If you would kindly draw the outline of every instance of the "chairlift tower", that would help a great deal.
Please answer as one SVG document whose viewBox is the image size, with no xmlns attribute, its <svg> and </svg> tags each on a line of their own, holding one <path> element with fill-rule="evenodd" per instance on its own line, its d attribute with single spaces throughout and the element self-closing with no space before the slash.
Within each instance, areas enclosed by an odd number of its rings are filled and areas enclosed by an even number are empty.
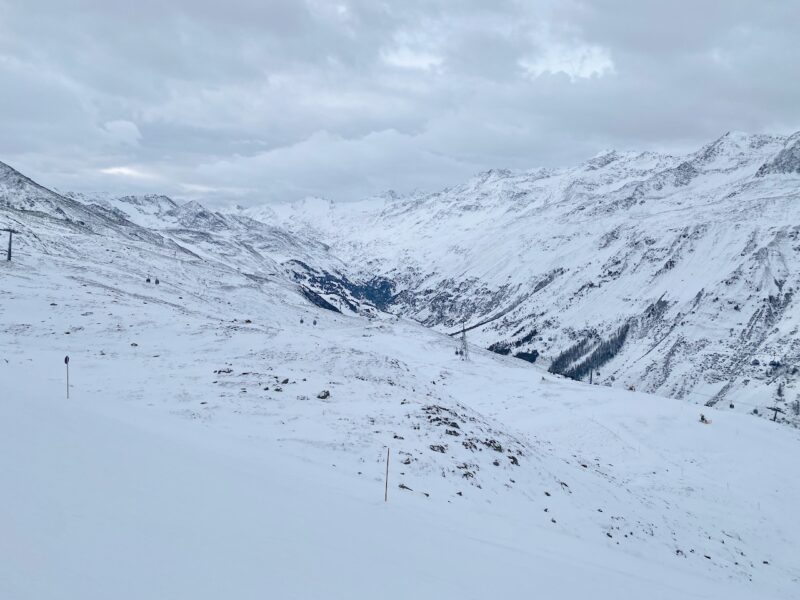
<svg viewBox="0 0 800 600">
<path fill-rule="evenodd" d="M 4 228 L 0 230 L 1 231 L 5 231 L 9 234 L 7 254 L 7 261 L 11 261 L 12 253 L 12 238 L 14 233 L 20 233 L 20 232 L 11 228 Z"/>
</svg>

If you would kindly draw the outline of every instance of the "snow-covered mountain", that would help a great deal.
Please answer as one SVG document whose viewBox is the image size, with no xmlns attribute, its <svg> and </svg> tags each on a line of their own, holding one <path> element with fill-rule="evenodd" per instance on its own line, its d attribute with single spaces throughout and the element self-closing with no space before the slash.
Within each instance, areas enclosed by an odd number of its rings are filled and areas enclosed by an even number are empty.
<svg viewBox="0 0 800 600">
<path fill-rule="evenodd" d="M 351 279 L 381 283 L 382 308 L 449 333 L 466 327 L 469 339 L 483 347 L 525 358 L 579 379 L 699 402 L 800 424 L 800 306 L 796 297 L 800 284 L 800 133 L 787 137 L 730 133 L 694 152 L 684 156 L 607 151 L 575 167 L 515 172 L 492 170 L 442 192 L 399 197 L 393 194 L 363 202 L 337 204 L 320 200 L 245 211 L 254 218 L 277 219 L 292 231 L 320 238 L 348 265 Z"/>
<path fill-rule="evenodd" d="M 795 469 L 800 440 L 797 430 L 730 411 L 705 411 L 711 423 L 701 424 L 697 407 L 687 402 L 574 382 L 523 361 L 483 349 L 473 329 L 468 362 L 456 355 L 456 339 L 381 309 L 413 308 L 411 289 L 404 300 L 389 292 L 403 274 L 386 268 L 399 245 L 388 236 L 374 241 L 373 271 L 339 259 L 344 241 L 331 247 L 296 220 L 289 232 L 278 223 L 279 207 L 268 224 L 158 197 L 68 197 L 55 193 L 4 167 L 0 200 L 0 225 L 16 228 L 14 260 L 0 262 L 0 465 L 9 494 L 0 494 L 0 598 L 102 598 L 194 597 L 395 598 L 516 596 L 581 597 L 794 598 L 800 576 L 795 557 L 800 532 Z M 403 200 L 386 215 L 351 207 L 361 222 L 410 224 L 428 200 Z M 452 270 L 451 295 L 476 289 L 466 274 Z M 452 221 L 466 236 L 470 213 L 451 203 Z M 431 252 L 436 243 L 421 238 L 402 259 Z M 516 177 L 494 173 L 473 188 Z M 389 502 L 384 502 L 387 449 L 390 459 Z M 69 355 L 69 401 L 66 396 L 64 355 Z M 317 201 L 306 209 L 339 214 Z M 568 277 L 555 275 L 549 285 L 558 286 Z"/>
</svg>

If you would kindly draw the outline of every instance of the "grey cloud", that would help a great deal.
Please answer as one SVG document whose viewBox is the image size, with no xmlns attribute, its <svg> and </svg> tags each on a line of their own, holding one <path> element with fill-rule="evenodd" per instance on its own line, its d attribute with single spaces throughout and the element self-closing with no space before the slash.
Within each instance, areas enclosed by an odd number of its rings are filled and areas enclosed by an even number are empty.
<svg viewBox="0 0 800 600">
<path fill-rule="evenodd" d="M 794 59 L 799 43 L 800 6 L 795 2 L 727 0 L 658 3 L 612 0 L 458 2 L 412 0 L 386 3 L 369 0 L 269 0 L 91 1 L 34 0 L 26 3 L 0 0 L 0 158 L 52 186 L 76 190 L 160 191 L 215 203 L 272 201 L 314 195 L 351 200 L 393 188 L 402 191 L 439 188 L 491 167 L 529 168 L 574 162 L 605 148 L 689 149 L 732 129 L 786 133 L 800 128 L 800 69 Z M 599 68 L 579 62 L 588 60 L 606 61 Z"/>
</svg>

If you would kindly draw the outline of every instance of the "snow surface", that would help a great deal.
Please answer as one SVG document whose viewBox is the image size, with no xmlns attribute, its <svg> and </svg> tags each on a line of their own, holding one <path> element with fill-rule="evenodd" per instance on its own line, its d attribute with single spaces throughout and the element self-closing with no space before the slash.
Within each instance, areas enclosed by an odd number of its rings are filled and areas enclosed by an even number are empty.
<svg viewBox="0 0 800 600">
<path fill-rule="evenodd" d="M 0 597 L 17 599 L 80 598 L 470 598 L 501 597 L 796 598 L 800 583 L 800 485 L 796 473 L 800 432 L 734 412 L 710 411 L 711 425 L 700 424 L 698 407 L 680 401 L 566 380 L 522 361 L 471 346 L 469 362 L 458 359 L 455 339 L 397 316 L 377 312 L 372 318 L 323 310 L 311 304 L 281 262 L 297 238 L 289 235 L 271 251 L 266 243 L 246 260 L 233 240 L 218 246 L 211 235 L 189 246 L 180 228 L 151 229 L 79 202 L 63 204 L 86 222 L 50 212 L 62 196 L 23 189 L 36 208 L 20 208 L 18 185 L 0 215 L 23 232 L 15 238 L 15 260 L 0 264 L 0 463 L 5 492 L 0 497 Z M 386 447 L 391 451 L 388 504 L 383 502 Z M 176 218 L 219 219 L 189 206 Z M 70 355 L 70 399 L 66 399 L 64 355 Z M 296 244 L 306 258 L 325 249 Z"/>
</svg>

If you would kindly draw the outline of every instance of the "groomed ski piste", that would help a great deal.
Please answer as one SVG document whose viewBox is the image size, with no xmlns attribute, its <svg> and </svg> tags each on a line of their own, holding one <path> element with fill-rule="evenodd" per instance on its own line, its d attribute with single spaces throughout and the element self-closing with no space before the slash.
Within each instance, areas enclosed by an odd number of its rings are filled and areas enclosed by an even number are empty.
<svg viewBox="0 0 800 600">
<path fill-rule="evenodd" d="M 70 598 L 623 598 L 792 599 L 800 592 L 800 481 L 797 477 L 799 430 L 731 411 L 707 409 L 682 401 L 571 381 L 524 362 L 471 347 L 468 362 L 456 355 L 457 340 L 404 319 L 378 313 L 372 319 L 314 307 L 282 270 L 257 274 L 195 248 L 190 252 L 142 228 L 97 222 L 84 226 L 46 212 L 6 211 L 4 215 L 18 230 L 13 261 L 0 264 L 0 583 L 0 597 L 16 600 Z M 389 451 L 388 503 L 384 501 L 387 447 Z M 65 356 L 70 356 L 67 400 Z M 711 423 L 699 423 L 702 409 Z"/>
</svg>

